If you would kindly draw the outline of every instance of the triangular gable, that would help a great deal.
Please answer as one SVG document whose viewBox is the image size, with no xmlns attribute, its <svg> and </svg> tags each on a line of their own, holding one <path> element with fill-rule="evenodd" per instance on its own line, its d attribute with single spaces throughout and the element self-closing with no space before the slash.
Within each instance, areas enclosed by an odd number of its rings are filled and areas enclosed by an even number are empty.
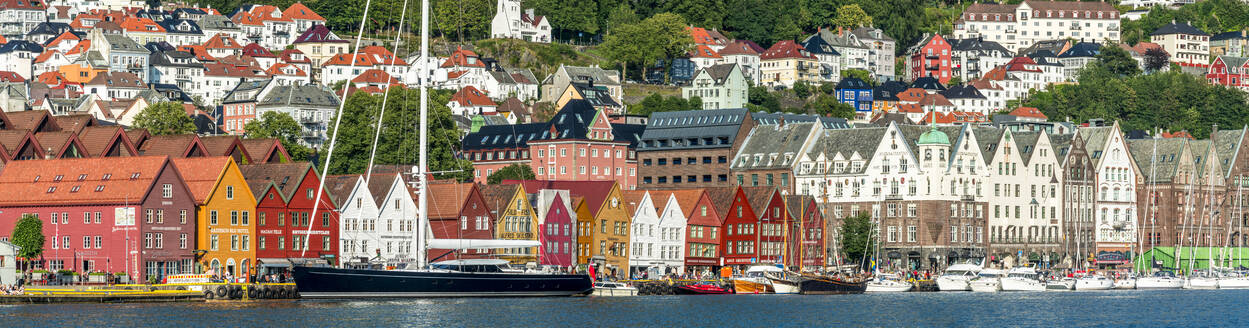
<svg viewBox="0 0 1249 328">
<path fill-rule="evenodd" d="M 184 157 L 201 157 L 210 156 L 206 148 L 201 141 L 198 136 L 195 136 L 189 145 L 184 153 Z"/>
<path fill-rule="evenodd" d="M 79 158 L 90 157 L 81 141 L 76 133 L 71 133 L 68 138 L 63 147 L 58 150 L 58 153 L 53 155 L 56 159 L 67 158 Z"/>
<path fill-rule="evenodd" d="M 35 135 L 28 130 L 22 138 L 13 148 L 11 154 L 11 159 L 18 160 L 22 160 L 43 159 L 46 155 L 42 147 L 34 136 Z"/>
</svg>

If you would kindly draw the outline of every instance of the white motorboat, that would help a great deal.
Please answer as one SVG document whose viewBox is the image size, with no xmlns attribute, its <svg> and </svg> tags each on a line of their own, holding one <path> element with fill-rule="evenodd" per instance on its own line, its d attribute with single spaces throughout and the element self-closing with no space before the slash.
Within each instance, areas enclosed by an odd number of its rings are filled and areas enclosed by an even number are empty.
<svg viewBox="0 0 1249 328">
<path fill-rule="evenodd" d="M 1159 271 L 1148 277 L 1142 277 L 1136 280 L 1136 289 L 1182 289 L 1185 284 L 1185 279 L 1176 276 L 1170 271 Z"/>
<path fill-rule="evenodd" d="M 756 265 L 748 268 L 742 276 L 733 278 L 734 289 L 736 294 L 767 294 L 775 292 L 772 281 L 767 277 L 767 273 L 774 272 L 783 272 L 783 269 L 772 265 Z"/>
<path fill-rule="evenodd" d="M 614 282 L 595 282 L 593 286 L 594 290 L 592 295 L 597 296 L 638 296 L 638 288 L 630 286 L 624 283 Z"/>
<path fill-rule="evenodd" d="M 1137 287 L 1138 279 L 1132 275 L 1128 275 L 1115 280 L 1113 289 L 1136 289 Z"/>
<path fill-rule="evenodd" d="M 1217 276 L 1209 272 L 1202 271 L 1198 271 L 1193 275 L 1189 276 L 1184 286 L 1184 289 L 1217 289 L 1219 280 Z"/>
<path fill-rule="evenodd" d="M 866 283 L 866 292 L 905 292 L 910 290 L 914 287 L 911 283 L 904 281 L 897 276 L 892 274 L 878 274 L 876 278 Z"/>
<path fill-rule="evenodd" d="M 1002 283 L 1001 279 L 1004 275 L 1001 270 L 993 269 L 987 269 L 980 271 L 977 278 L 971 280 L 969 283 L 971 290 L 975 292 L 997 292 L 1002 290 Z"/>
<path fill-rule="evenodd" d="M 1218 289 L 1249 289 L 1249 275 L 1245 272 L 1236 272 L 1218 279 Z"/>
<path fill-rule="evenodd" d="M 1074 290 L 1076 282 L 1075 278 L 1068 277 L 1064 277 L 1060 279 L 1053 279 L 1046 282 L 1046 290 L 1053 291 L 1065 291 Z"/>
<path fill-rule="evenodd" d="M 967 291 L 971 290 L 969 281 L 975 278 L 982 268 L 979 264 L 961 263 L 950 266 L 946 269 L 941 276 L 937 277 L 936 282 L 940 291 Z"/>
<path fill-rule="evenodd" d="M 1076 279 L 1075 290 L 1111 290 L 1114 286 L 1114 281 L 1104 276 L 1098 275 L 1089 275 Z"/>
<path fill-rule="evenodd" d="M 1035 269 L 1031 267 L 1022 266 L 1010 269 L 1007 273 L 1005 277 L 1001 278 L 1001 291 L 1044 291 L 1047 285 L 1039 279 Z"/>
</svg>

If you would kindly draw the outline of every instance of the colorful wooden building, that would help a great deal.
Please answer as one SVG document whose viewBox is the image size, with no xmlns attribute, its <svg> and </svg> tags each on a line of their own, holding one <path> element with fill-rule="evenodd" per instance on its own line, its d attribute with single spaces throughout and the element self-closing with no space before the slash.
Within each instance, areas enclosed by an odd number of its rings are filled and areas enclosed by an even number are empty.
<svg viewBox="0 0 1249 328">
<path fill-rule="evenodd" d="M 256 248 L 257 264 L 264 269 L 288 268 L 295 262 L 316 262 L 337 263 L 339 224 L 337 207 L 326 192 L 316 196 L 320 178 L 308 162 L 297 162 L 285 164 L 263 164 L 241 165 L 240 169 L 257 199 L 256 220 L 257 243 Z M 312 211 L 316 202 L 320 202 L 315 215 Z"/>
<path fill-rule="evenodd" d="M 228 274 L 238 277 L 248 277 L 255 272 L 254 268 L 256 253 L 252 246 L 255 236 L 253 220 L 256 209 L 256 199 L 234 160 L 230 157 L 198 157 L 194 158 L 179 158 L 171 160 L 182 176 L 195 199 L 196 250 L 200 251 L 197 258 L 198 266 L 196 271 L 218 274 Z"/>
</svg>

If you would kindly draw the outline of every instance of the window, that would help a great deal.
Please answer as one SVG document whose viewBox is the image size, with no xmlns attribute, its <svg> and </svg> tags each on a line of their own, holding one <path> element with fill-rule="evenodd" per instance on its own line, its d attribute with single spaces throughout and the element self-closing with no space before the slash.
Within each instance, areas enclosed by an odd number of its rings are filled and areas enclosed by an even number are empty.
<svg viewBox="0 0 1249 328">
<path fill-rule="evenodd" d="M 898 235 L 898 231 L 897 227 L 893 226 L 889 226 L 888 229 L 888 242 L 896 242 L 897 240 Z"/>
<path fill-rule="evenodd" d="M 162 197 L 165 198 L 172 198 L 173 196 L 173 185 L 171 184 L 163 184 L 162 187 Z"/>
<path fill-rule="evenodd" d="M 218 250 L 219 248 L 219 236 L 217 235 L 211 235 L 210 240 L 210 249 L 213 250 Z"/>
<path fill-rule="evenodd" d="M 233 186 L 227 186 L 226 191 L 226 198 L 229 199 L 233 199 L 233 190 L 234 192 Z"/>
<path fill-rule="evenodd" d="M 916 237 L 917 227 L 915 226 L 908 226 L 907 229 L 907 241 L 910 242 L 916 242 Z"/>
<path fill-rule="evenodd" d="M 210 210 L 210 225 L 217 225 L 218 223 L 218 213 L 216 210 L 212 210 L 211 212 Z"/>
<path fill-rule="evenodd" d="M 185 249 L 187 248 L 188 236 L 186 233 L 181 233 L 179 237 L 179 248 L 181 249 Z"/>
</svg>

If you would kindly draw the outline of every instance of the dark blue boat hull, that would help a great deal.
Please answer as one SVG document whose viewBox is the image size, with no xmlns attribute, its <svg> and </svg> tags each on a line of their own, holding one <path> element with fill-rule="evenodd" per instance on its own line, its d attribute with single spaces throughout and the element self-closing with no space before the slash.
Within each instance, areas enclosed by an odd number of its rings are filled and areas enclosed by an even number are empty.
<svg viewBox="0 0 1249 328">
<path fill-rule="evenodd" d="M 588 275 L 572 274 L 530 274 L 441 272 L 389 270 L 371 270 L 297 266 L 292 269 L 295 283 L 302 298 L 401 298 L 424 297 L 526 297 L 549 296 L 584 296 L 593 292 L 593 283 Z"/>
</svg>

